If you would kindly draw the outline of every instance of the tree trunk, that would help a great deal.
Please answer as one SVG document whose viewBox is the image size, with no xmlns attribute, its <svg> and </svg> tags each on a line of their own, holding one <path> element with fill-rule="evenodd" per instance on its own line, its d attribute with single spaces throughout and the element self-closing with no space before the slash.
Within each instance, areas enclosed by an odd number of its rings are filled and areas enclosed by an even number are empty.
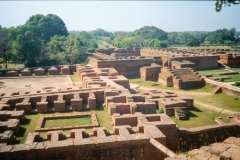
<svg viewBox="0 0 240 160">
<path fill-rule="evenodd" d="M 7 60 L 5 60 L 5 69 L 7 69 Z"/>
</svg>

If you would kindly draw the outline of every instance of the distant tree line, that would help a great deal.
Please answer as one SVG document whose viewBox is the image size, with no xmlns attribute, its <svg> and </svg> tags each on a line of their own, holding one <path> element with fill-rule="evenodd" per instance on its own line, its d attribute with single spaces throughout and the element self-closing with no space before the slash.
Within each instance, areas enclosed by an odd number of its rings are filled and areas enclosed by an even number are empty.
<svg viewBox="0 0 240 160">
<path fill-rule="evenodd" d="M 142 47 L 159 47 L 163 48 L 175 46 L 181 46 L 196 47 L 202 45 L 208 46 L 211 45 L 223 45 L 232 46 L 239 45 L 240 39 L 240 32 L 237 32 L 235 28 L 227 29 L 221 29 L 211 32 L 202 32 L 198 31 L 184 32 L 166 32 L 154 26 L 145 26 L 132 32 L 126 32 L 122 31 L 110 32 L 99 28 L 92 31 L 70 31 L 68 32 L 65 24 L 61 18 L 56 15 L 50 14 L 45 16 L 38 14 L 30 17 L 25 24 L 17 27 L 6 28 L 0 27 L 0 60 L 6 68 L 9 61 L 16 62 L 23 62 L 27 68 L 28 67 L 50 65 L 67 64 L 80 63 L 86 60 L 86 50 L 90 48 L 99 48 L 100 42 L 105 41 L 105 48 L 111 46 L 119 48 Z"/>
<path fill-rule="evenodd" d="M 93 38 L 99 40 L 103 40 L 112 45 L 119 48 L 142 47 L 158 47 L 165 48 L 171 46 L 181 46 L 196 47 L 202 45 L 208 46 L 213 45 L 221 45 L 232 46 L 236 45 L 240 42 L 239 35 L 240 37 L 240 32 L 236 32 L 236 28 L 226 29 L 220 29 L 212 32 L 200 31 L 173 32 L 166 32 L 156 27 L 152 26 L 145 26 L 132 32 L 124 32 L 120 31 L 116 32 L 108 32 L 102 29 L 99 29 L 89 32 Z"/>
<path fill-rule="evenodd" d="M 89 48 L 97 48 L 97 42 L 90 37 L 88 37 L 88 33 L 80 35 L 81 34 L 69 34 L 65 25 L 62 19 L 56 15 L 50 14 L 45 16 L 38 14 L 30 17 L 25 24 L 17 27 L 6 28 L 0 27 L 0 55 L 1 61 L 5 64 L 5 68 L 7 68 L 7 61 L 18 62 L 23 62 L 26 67 L 40 66 L 45 65 L 53 65 L 64 64 L 79 63 L 83 61 L 85 57 L 84 52 Z"/>
</svg>

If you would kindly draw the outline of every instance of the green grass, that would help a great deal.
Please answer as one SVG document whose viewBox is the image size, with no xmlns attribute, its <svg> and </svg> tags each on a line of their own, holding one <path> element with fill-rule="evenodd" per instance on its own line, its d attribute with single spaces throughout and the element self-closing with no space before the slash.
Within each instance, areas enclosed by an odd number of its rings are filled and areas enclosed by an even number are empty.
<svg viewBox="0 0 240 160">
<path fill-rule="evenodd" d="M 0 86 L 3 86 L 4 84 L 4 82 L 0 82 Z"/>
<path fill-rule="evenodd" d="M 44 123 L 44 128 L 57 127 L 69 126 L 84 125 L 90 124 L 92 123 L 91 118 L 90 116 L 84 116 L 86 117 L 72 118 L 56 119 L 46 119 Z"/>
<path fill-rule="evenodd" d="M 77 72 L 72 72 L 74 73 L 70 75 L 71 78 L 74 85 L 75 86 L 82 86 L 82 82 L 80 81 L 80 77 L 79 77 Z"/>
<path fill-rule="evenodd" d="M 69 112 L 65 112 L 67 113 L 49 113 L 43 114 L 37 113 L 39 114 L 33 114 L 25 115 L 25 119 L 23 123 L 22 123 L 18 132 L 14 143 L 18 144 L 19 143 L 24 143 L 29 132 L 35 132 L 35 129 L 37 125 L 38 121 L 40 117 L 41 116 L 63 114 L 69 114 Z M 96 113 L 97 117 L 100 127 L 105 127 L 108 131 L 112 131 L 113 129 L 112 120 L 110 115 L 108 114 L 107 110 L 106 106 L 105 108 L 102 104 L 97 104 L 97 106 L 96 110 L 90 110 L 84 109 L 86 110 L 76 112 L 76 111 L 70 113 Z M 68 135 L 70 134 L 70 130 L 65 130 L 64 129 L 63 134 Z M 45 137 L 47 134 L 47 132 L 40 132 L 41 137 Z M 85 129 L 85 131 L 89 133 L 92 132 L 92 129 Z"/>
<path fill-rule="evenodd" d="M 212 105 L 221 109 L 225 108 L 232 111 L 236 112 L 240 112 L 240 99 L 235 100 L 235 96 L 231 96 L 224 93 L 219 93 L 219 94 L 201 95 L 202 96 L 191 94 L 185 94 L 191 97 L 200 102 L 203 102 L 207 104 Z"/>
<path fill-rule="evenodd" d="M 25 68 L 23 63 L 15 63 L 17 64 L 10 62 L 8 62 L 8 69 L 14 69 Z M 1 65 L 2 69 L 5 69 L 5 65 L 3 62 Z"/>
<path fill-rule="evenodd" d="M 202 106 L 197 106 L 195 105 L 193 109 L 189 110 L 189 115 L 188 115 L 186 120 L 179 120 L 174 116 L 170 117 L 177 125 L 180 128 L 189 128 L 200 127 L 210 125 L 216 125 L 215 118 L 218 117 L 223 117 L 227 122 L 227 117 L 231 115 L 227 114 L 225 114 L 210 110 L 205 110 L 207 109 L 200 107 Z"/>
<path fill-rule="evenodd" d="M 240 74 L 235 74 L 231 75 L 224 75 L 226 76 L 232 78 L 230 79 L 224 79 L 224 82 L 231 82 L 240 81 Z M 221 77 L 221 76 L 220 75 L 220 77 Z"/>
<path fill-rule="evenodd" d="M 218 72 L 222 72 L 225 70 L 221 69 L 214 69 L 212 70 L 201 70 L 197 71 L 201 74 L 201 73 L 206 74 L 212 74 L 214 78 L 215 77 L 221 77 L 219 78 L 224 77 L 229 77 L 232 79 L 224 79 L 223 83 L 224 82 L 231 82 L 240 81 L 240 74 L 236 74 L 222 75 L 217 74 Z"/>
</svg>

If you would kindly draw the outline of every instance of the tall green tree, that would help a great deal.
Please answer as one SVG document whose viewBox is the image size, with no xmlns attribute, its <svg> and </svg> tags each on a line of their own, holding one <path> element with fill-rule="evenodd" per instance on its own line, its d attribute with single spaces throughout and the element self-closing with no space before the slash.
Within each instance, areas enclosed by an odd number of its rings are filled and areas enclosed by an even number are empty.
<svg viewBox="0 0 240 160">
<path fill-rule="evenodd" d="M 186 43 L 187 46 L 190 47 L 195 47 L 200 46 L 200 42 L 195 38 L 191 39 L 189 39 Z"/>
<path fill-rule="evenodd" d="M 113 34 L 112 33 L 107 31 L 100 28 L 97 29 L 92 31 L 89 33 L 93 36 L 91 37 L 97 38 L 103 36 L 109 37 Z"/>
<path fill-rule="evenodd" d="M 65 24 L 61 18 L 56 15 L 50 14 L 46 15 L 46 16 L 39 14 L 35 15 L 34 15 L 29 18 L 25 25 L 36 26 L 37 26 L 39 32 L 39 36 L 43 39 L 44 43 L 46 43 L 50 41 L 50 37 L 55 36 L 53 35 L 67 36 L 68 34 L 67 28 L 66 28 Z"/>
<path fill-rule="evenodd" d="M 10 35 L 12 36 L 17 35 L 16 37 L 12 37 L 12 38 L 14 42 L 13 49 L 16 55 L 17 53 L 18 57 L 22 57 L 22 60 L 25 60 L 25 66 L 26 66 L 30 67 L 35 66 L 37 60 L 39 56 L 39 54 L 43 45 L 43 41 L 42 40 L 38 35 L 39 35 L 38 28 L 35 26 L 29 25 L 31 26 L 25 25 L 17 27 L 15 30 L 11 30 L 12 33 Z"/>
<path fill-rule="evenodd" d="M 72 64 L 74 63 L 78 63 L 82 61 L 83 60 L 85 55 L 84 54 L 88 47 L 87 44 L 83 43 L 85 42 L 83 41 L 81 36 L 79 35 L 70 34 L 67 38 L 66 42 L 65 43 L 66 46 L 65 47 L 66 57 L 69 58 L 69 62 Z"/>
<path fill-rule="evenodd" d="M 2 28 L 0 24 L 0 56 L 3 60 L 5 65 L 5 68 L 7 68 L 7 62 L 9 58 L 9 55 L 8 54 L 11 48 L 10 42 L 11 40 L 8 34 L 8 29 L 6 28 Z"/>
<path fill-rule="evenodd" d="M 145 26 L 141 28 L 134 31 L 133 34 L 133 35 L 138 36 L 140 36 L 144 38 L 145 39 L 157 39 L 163 41 L 163 40 L 167 40 L 168 34 L 162 30 L 156 27 L 152 26 Z"/>
</svg>

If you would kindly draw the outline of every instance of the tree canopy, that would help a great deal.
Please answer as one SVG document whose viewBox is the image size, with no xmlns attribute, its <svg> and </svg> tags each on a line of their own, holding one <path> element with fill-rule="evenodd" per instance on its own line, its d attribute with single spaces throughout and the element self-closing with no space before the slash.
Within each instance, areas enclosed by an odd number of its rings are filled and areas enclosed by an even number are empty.
<svg viewBox="0 0 240 160">
<path fill-rule="evenodd" d="M 235 5 L 240 4 L 240 0 L 217 0 L 215 4 L 215 10 L 218 12 L 220 12 L 222 9 L 223 4 L 225 6 L 229 6 L 229 8 L 232 4 Z"/>
<path fill-rule="evenodd" d="M 145 39 L 154 39 L 163 40 L 167 40 L 168 35 L 167 34 L 167 33 L 160 29 L 156 27 L 152 26 L 145 26 L 141 28 L 134 31 L 133 34 L 133 35 L 138 36 L 140 36 L 144 38 Z"/>
<path fill-rule="evenodd" d="M 8 34 L 8 32 L 9 32 L 7 28 L 2 28 L 0 24 L 0 56 L 3 60 L 5 64 L 5 68 L 7 68 L 7 62 L 9 57 L 8 52 L 11 48 L 10 42 L 10 38 Z"/>
<path fill-rule="evenodd" d="M 68 34 L 67 28 L 66 28 L 65 24 L 61 18 L 56 15 L 50 14 L 46 15 L 46 16 L 39 14 L 38 14 L 30 17 L 27 21 L 25 25 L 34 26 L 35 26 L 38 28 L 39 34 L 45 43 L 49 42 L 50 41 L 50 37 L 55 36 L 53 35 L 67 36 Z"/>
<path fill-rule="evenodd" d="M 220 45 L 224 44 L 225 41 L 232 41 L 234 44 L 237 40 L 233 32 L 233 28 L 232 30 L 230 29 L 231 30 L 224 29 L 220 29 L 218 30 L 217 30 L 213 32 L 208 36 L 205 39 L 205 41 L 209 41 L 212 44 L 216 44 Z"/>
</svg>

